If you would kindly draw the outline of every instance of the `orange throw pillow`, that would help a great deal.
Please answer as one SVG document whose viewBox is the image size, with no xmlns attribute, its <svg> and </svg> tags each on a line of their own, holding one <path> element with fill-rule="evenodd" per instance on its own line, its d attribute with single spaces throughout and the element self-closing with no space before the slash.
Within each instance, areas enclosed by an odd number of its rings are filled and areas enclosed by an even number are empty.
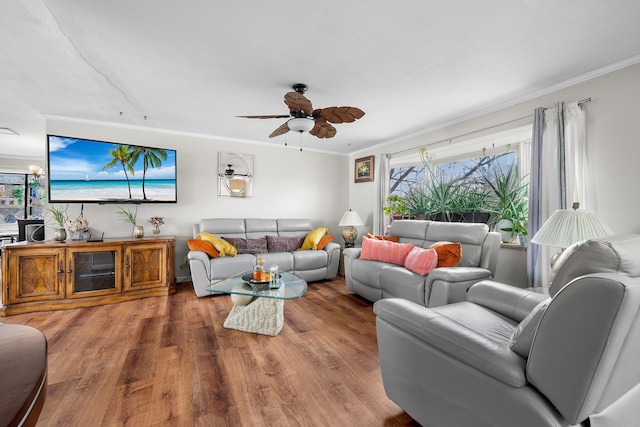
<svg viewBox="0 0 640 427">
<path fill-rule="evenodd" d="M 460 243 L 456 243 L 443 241 L 444 242 L 436 242 L 429 247 L 437 252 L 438 258 L 437 267 L 454 267 L 458 265 L 461 259 L 462 255 L 462 249 Z"/>
<path fill-rule="evenodd" d="M 384 240 L 394 242 L 399 242 L 399 237 L 397 236 L 390 236 L 372 235 L 371 233 L 367 233 L 367 237 L 371 239 Z"/>
<path fill-rule="evenodd" d="M 218 252 L 211 243 L 205 240 L 201 239 L 188 239 L 187 242 L 190 250 L 199 251 L 205 252 L 210 258 L 216 258 L 220 256 Z"/>
<path fill-rule="evenodd" d="M 326 245 L 330 242 L 333 241 L 334 237 L 333 235 L 324 235 L 320 240 L 317 246 L 317 250 L 323 250 Z"/>
<path fill-rule="evenodd" d="M 397 243 L 384 240 L 370 239 L 366 237 L 363 237 L 362 248 L 360 259 L 386 262 L 399 265 L 403 265 L 408 254 L 414 246 L 409 243 Z"/>
</svg>

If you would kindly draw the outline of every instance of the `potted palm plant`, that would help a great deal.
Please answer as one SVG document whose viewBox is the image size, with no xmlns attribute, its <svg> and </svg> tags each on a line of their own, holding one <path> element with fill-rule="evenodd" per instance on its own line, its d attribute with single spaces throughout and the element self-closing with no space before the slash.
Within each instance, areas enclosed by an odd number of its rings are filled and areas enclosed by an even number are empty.
<svg viewBox="0 0 640 427">
<path fill-rule="evenodd" d="M 144 237 L 144 227 L 137 225 L 137 206 L 135 210 L 120 208 L 119 209 L 118 213 L 121 217 L 122 221 L 130 223 L 133 227 L 133 237 L 140 238 Z"/>
<path fill-rule="evenodd" d="M 53 215 L 53 219 L 56 225 L 55 228 L 53 238 L 56 241 L 62 241 L 66 240 L 67 236 L 65 227 L 65 223 L 67 220 L 67 214 L 66 209 L 61 208 L 57 208 L 52 205 L 47 210 Z"/>
<path fill-rule="evenodd" d="M 502 234 L 504 243 L 513 241 L 515 237 L 520 234 L 527 236 L 528 204 L 528 183 L 524 178 L 520 178 L 518 167 L 514 165 L 504 172 L 500 167 L 495 167 L 495 172 L 493 176 L 482 175 L 484 180 L 491 192 L 491 216 L 490 223 L 496 230 Z"/>
</svg>

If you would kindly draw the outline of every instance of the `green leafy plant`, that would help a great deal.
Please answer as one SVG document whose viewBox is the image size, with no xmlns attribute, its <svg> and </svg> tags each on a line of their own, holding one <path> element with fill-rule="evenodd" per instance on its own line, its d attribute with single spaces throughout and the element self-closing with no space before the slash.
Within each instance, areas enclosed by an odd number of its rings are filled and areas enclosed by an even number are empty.
<svg viewBox="0 0 640 427">
<path fill-rule="evenodd" d="M 401 196 L 397 195 L 391 195 L 386 198 L 386 203 L 383 209 L 385 215 L 390 216 L 399 216 L 403 217 L 408 215 L 407 209 L 405 201 Z"/>
<path fill-rule="evenodd" d="M 133 210 L 129 209 L 119 208 L 118 215 L 120 215 L 122 221 L 127 222 L 133 225 L 133 226 L 137 226 L 137 206 L 136 209 L 132 211 Z"/>
<path fill-rule="evenodd" d="M 54 222 L 58 224 L 59 228 L 63 228 L 68 216 L 67 213 L 67 208 L 56 208 L 55 206 L 51 206 L 46 210 L 49 212 L 53 215 Z"/>
<path fill-rule="evenodd" d="M 490 207 L 492 215 L 489 224 L 494 225 L 502 219 L 507 219 L 511 221 L 513 226 L 501 230 L 511 232 L 512 237 L 520 233 L 527 236 L 528 204 L 528 183 L 524 178 L 520 178 L 518 169 L 515 165 L 504 172 L 500 167 L 496 167 L 493 176 L 482 175 L 487 186 L 491 191 L 490 195 L 491 199 Z"/>
</svg>

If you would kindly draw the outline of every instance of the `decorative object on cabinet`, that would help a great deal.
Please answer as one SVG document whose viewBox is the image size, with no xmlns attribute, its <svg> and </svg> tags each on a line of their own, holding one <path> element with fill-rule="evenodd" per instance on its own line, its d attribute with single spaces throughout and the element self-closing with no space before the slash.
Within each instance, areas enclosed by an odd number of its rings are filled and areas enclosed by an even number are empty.
<svg viewBox="0 0 640 427">
<path fill-rule="evenodd" d="M 118 214 L 121 216 L 121 220 L 125 222 L 130 223 L 133 227 L 132 235 L 135 237 L 143 237 L 144 233 L 144 229 L 140 226 L 138 226 L 137 221 L 137 207 L 133 210 L 129 209 L 119 208 Z"/>
<path fill-rule="evenodd" d="M 218 167 L 218 196 L 225 197 L 252 197 L 253 172 L 253 155 L 219 152 Z"/>
<path fill-rule="evenodd" d="M 154 227 L 153 232 L 154 235 L 159 235 L 160 233 L 160 225 L 164 225 L 163 217 L 153 217 L 148 220 L 152 225 Z"/>
<path fill-rule="evenodd" d="M 366 182 L 370 182 L 374 181 L 374 155 L 361 158 L 355 160 L 354 167 L 354 183 Z"/>
</svg>

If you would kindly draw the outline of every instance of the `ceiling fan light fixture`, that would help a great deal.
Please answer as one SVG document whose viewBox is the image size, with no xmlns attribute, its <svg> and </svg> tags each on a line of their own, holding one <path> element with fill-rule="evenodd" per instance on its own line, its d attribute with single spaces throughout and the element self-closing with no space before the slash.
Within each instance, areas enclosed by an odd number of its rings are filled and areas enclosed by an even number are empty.
<svg viewBox="0 0 640 427">
<path fill-rule="evenodd" d="M 287 125 L 291 131 L 300 132 L 300 133 L 305 132 L 309 132 L 315 125 L 315 121 L 310 118 L 293 118 L 287 121 Z"/>
</svg>

